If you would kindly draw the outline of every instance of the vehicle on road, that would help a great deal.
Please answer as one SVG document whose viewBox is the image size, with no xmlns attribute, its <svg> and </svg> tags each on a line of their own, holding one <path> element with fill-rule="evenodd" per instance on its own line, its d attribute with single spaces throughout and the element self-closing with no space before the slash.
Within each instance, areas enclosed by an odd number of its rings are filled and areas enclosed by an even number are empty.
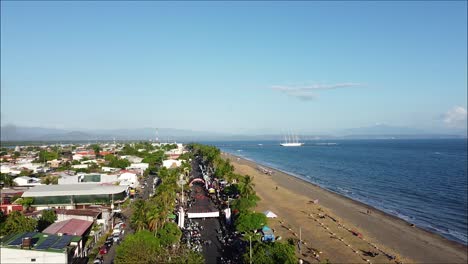
<svg viewBox="0 0 468 264">
<path fill-rule="evenodd" d="M 120 237 L 120 233 L 114 233 L 112 236 L 114 243 L 118 243 L 121 239 Z"/>
<path fill-rule="evenodd" d="M 104 255 L 108 253 L 108 247 L 105 245 L 104 245 L 100 248 L 99 253 L 100 255 Z"/>
</svg>

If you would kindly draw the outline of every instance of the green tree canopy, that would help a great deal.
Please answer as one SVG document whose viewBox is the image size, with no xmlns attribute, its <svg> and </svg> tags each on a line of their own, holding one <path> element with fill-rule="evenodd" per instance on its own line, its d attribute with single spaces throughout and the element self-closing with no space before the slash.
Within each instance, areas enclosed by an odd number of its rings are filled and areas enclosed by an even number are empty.
<svg viewBox="0 0 468 264">
<path fill-rule="evenodd" d="M 0 229 L 0 236 L 18 233 L 34 231 L 35 230 L 37 225 L 37 221 L 34 219 L 26 217 L 20 212 L 16 211 L 12 211 L 7 217 L 4 223 L 0 224 L 2 225 Z"/>
<path fill-rule="evenodd" d="M 157 233 L 157 237 L 159 238 L 161 245 L 166 247 L 172 245 L 176 243 L 180 240 L 182 233 L 177 224 L 170 222 L 166 222 L 161 229 L 159 229 Z"/>
<path fill-rule="evenodd" d="M 160 246 L 160 242 L 150 231 L 143 230 L 127 236 L 123 241 L 116 249 L 115 264 L 125 263 L 126 264 L 131 263 L 135 263 L 148 264 L 157 263 L 158 257 L 159 254 L 162 250 Z"/>
<path fill-rule="evenodd" d="M 37 161 L 40 162 L 44 162 L 60 158 L 57 152 L 50 152 L 43 150 L 42 149 L 39 153 L 39 155 Z"/>
<path fill-rule="evenodd" d="M 280 263 L 289 264 L 293 264 L 297 263 L 297 259 L 295 256 L 295 250 L 294 246 L 286 243 L 275 242 L 273 243 L 268 243 L 256 242 L 252 250 L 252 263 L 259 264 L 273 264 Z M 243 255 L 245 264 L 250 262 L 249 250 Z"/>
<path fill-rule="evenodd" d="M 32 197 L 24 197 L 16 201 L 24 207 L 26 208 L 30 207 L 31 204 L 33 204 L 34 200 Z"/>
<path fill-rule="evenodd" d="M 243 212 L 245 213 L 241 213 L 239 217 L 235 220 L 235 227 L 237 231 L 242 232 L 247 232 L 259 229 L 263 227 L 263 226 L 267 224 L 267 220 L 266 216 L 262 213 Z"/>
<path fill-rule="evenodd" d="M 106 161 L 108 161 L 108 166 L 116 168 L 120 168 L 123 169 L 131 165 L 131 163 L 126 159 L 120 159 L 117 157 L 113 155 L 106 155 L 105 158 Z"/>
<path fill-rule="evenodd" d="M 44 210 L 43 209 L 42 214 L 38 221 L 38 230 L 41 232 L 46 228 L 57 220 L 57 217 L 54 210 Z"/>
<path fill-rule="evenodd" d="M 165 155 L 163 151 L 160 150 L 153 153 L 147 155 L 142 161 L 142 162 L 147 163 L 151 164 L 149 165 L 152 166 L 161 165 L 163 160 L 165 159 Z"/>
<path fill-rule="evenodd" d="M 100 156 L 101 146 L 100 148 L 99 144 L 94 144 L 90 145 L 90 147 L 94 152 L 96 156 L 96 157 Z"/>
<path fill-rule="evenodd" d="M 232 202 L 232 208 L 239 210 L 241 212 L 245 212 L 250 210 L 256 206 L 258 200 L 259 202 L 260 198 L 254 194 L 249 195 L 251 196 L 245 197 L 247 196 L 242 196 Z"/>
<path fill-rule="evenodd" d="M 3 183 L 3 186 L 6 187 L 10 187 L 15 185 L 14 180 L 13 182 L 13 177 L 7 174 L 0 173 L 0 183 Z"/>
</svg>

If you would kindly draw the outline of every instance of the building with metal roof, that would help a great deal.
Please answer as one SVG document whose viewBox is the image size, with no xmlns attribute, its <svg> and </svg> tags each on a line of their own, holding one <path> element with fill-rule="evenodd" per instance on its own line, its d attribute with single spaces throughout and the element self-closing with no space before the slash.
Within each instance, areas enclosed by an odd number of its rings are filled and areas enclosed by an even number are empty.
<svg viewBox="0 0 468 264">
<path fill-rule="evenodd" d="M 75 209 L 76 205 L 105 204 L 112 206 L 115 203 L 121 203 L 128 197 L 128 186 L 124 186 L 105 184 L 67 184 L 65 185 L 46 185 L 36 186 L 24 192 L 22 197 L 30 197 L 34 199 L 32 206 L 39 210 L 46 208 L 55 207 L 70 209 Z"/>
<path fill-rule="evenodd" d="M 81 246 L 82 244 L 82 237 L 66 235 L 60 236 L 34 232 L 29 232 L 25 233 L 20 233 L 4 237 L 1 241 L 0 251 L 0 263 L 72 263 L 73 259 L 83 257 L 84 253 Z"/>
</svg>

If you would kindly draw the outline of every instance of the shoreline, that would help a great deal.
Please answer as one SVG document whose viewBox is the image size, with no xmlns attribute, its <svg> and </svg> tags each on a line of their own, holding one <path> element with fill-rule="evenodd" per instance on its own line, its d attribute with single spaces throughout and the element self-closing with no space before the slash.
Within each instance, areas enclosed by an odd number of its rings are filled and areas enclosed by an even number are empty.
<svg viewBox="0 0 468 264">
<path fill-rule="evenodd" d="M 223 156 L 229 159 L 236 169 L 240 167 L 245 170 L 242 166 L 247 166 L 254 171 L 252 176 L 262 178 L 261 185 L 272 181 L 278 187 L 288 190 L 292 195 L 285 195 L 284 199 L 293 199 L 297 196 L 305 197 L 310 200 L 319 199 L 319 204 L 349 224 L 353 225 L 374 242 L 388 248 L 397 255 L 401 255 L 405 262 L 432 263 L 466 263 L 468 247 L 459 242 L 450 240 L 438 234 L 429 231 L 417 226 L 413 226 L 405 220 L 374 207 L 327 189 L 295 175 L 249 159 L 225 152 L 221 152 Z M 267 175 L 259 172 L 257 168 L 259 165 L 273 171 L 273 175 Z M 260 190 L 260 197 L 273 199 L 276 197 L 268 197 L 269 194 Z M 371 216 L 366 214 L 367 210 L 372 211 Z M 288 206 L 300 206 L 292 203 Z M 345 255 L 340 259 L 346 259 Z"/>
<path fill-rule="evenodd" d="M 435 235 L 440 237 L 440 238 L 449 241 L 447 242 L 452 242 L 456 245 L 468 248 L 468 245 L 465 245 L 461 242 L 449 239 L 435 232 L 433 232 L 397 216 L 387 212 L 379 208 L 373 206 L 366 203 L 340 193 L 336 192 L 318 184 L 309 181 L 297 174 L 280 169 L 272 167 L 272 165 L 265 164 L 246 157 L 239 156 L 229 153 L 225 152 L 225 153 L 235 157 L 249 162 L 264 167 L 273 171 L 280 172 L 289 176 L 295 177 L 296 179 L 300 181 L 304 184 L 309 184 L 314 186 L 314 187 L 322 189 L 322 190 L 338 196 L 343 199 L 347 199 L 351 202 L 357 203 L 358 205 L 370 210 L 377 211 L 382 214 L 386 215 L 388 217 L 394 218 L 394 220 L 398 220 L 402 221 L 406 224 L 416 229 L 419 229 L 426 232 L 431 235 Z"/>
</svg>

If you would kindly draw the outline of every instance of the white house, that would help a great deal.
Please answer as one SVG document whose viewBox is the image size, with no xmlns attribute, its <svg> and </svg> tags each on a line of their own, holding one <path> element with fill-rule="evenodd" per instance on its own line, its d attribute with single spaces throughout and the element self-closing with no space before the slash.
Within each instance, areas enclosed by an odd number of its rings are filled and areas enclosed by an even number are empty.
<svg viewBox="0 0 468 264">
<path fill-rule="evenodd" d="M 126 159 L 132 163 L 138 163 L 142 162 L 143 158 L 138 157 L 136 156 L 129 155 L 125 156 L 121 156 L 122 159 Z"/>
<path fill-rule="evenodd" d="M 12 180 L 15 182 L 17 186 L 32 186 L 41 185 L 41 183 L 40 179 L 26 176 L 21 176 L 14 179 Z"/>
<path fill-rule="evenodd" d="M 149 164 L 147 163 L 133 163 L 128 167 L 126 167 L 126 170 L 139 170 L 143 172 L 144 171 L 149 167 Z"/>
<path fill-rule="evenodd" d="M 163 162 L 163 166 L 167 168 L 168 169 L 173 168 L 180 167 L 182 163 L 182 161 L 178 160 L 168 159 L 170 160 L 164 160 Z"/>
<path fill-rule="evenodd" d="M 0 173 L 5 174 L 6 174 L 10 173 L 11 167 L 8 165 L 1 165 L 0 168 Z"/>
<path fill-rule="evenodd" d="M 118 178 L 119 182 L 120 180 L 120 185 L 125 185 L 129 186 L 133 188 L 137 187 L 139 184 L 137 175 L 135 173 L 125 172 L 126 173 L 122 173 Z"/>
<path fill-rule="evenodd" d="M 103 167 L 100 169 L 104 172 L 116 172 L 120 170 L 120 168 L 107 167 Z"/>
<path fill-rule="evenodd" d="M 89 164 L 78 164 L 76 165 L 72 165 L 72 168 L 77 169 L 87 169 L 89 166 Z"/>
<path fill-rule="evenodd" d="M 83 159 L 83 155 L 79 154 L 76 154 L 72 156 L 73 160 L 78 160 L 79 161 Z"/>
<path fill-rule="evenodd" d="M 88 164 L 92 163 L 97 164 L 98 163 L 97 160 L 93 159 L 90 160 L 82 161 L 81 164 Z"/>
</svg>

